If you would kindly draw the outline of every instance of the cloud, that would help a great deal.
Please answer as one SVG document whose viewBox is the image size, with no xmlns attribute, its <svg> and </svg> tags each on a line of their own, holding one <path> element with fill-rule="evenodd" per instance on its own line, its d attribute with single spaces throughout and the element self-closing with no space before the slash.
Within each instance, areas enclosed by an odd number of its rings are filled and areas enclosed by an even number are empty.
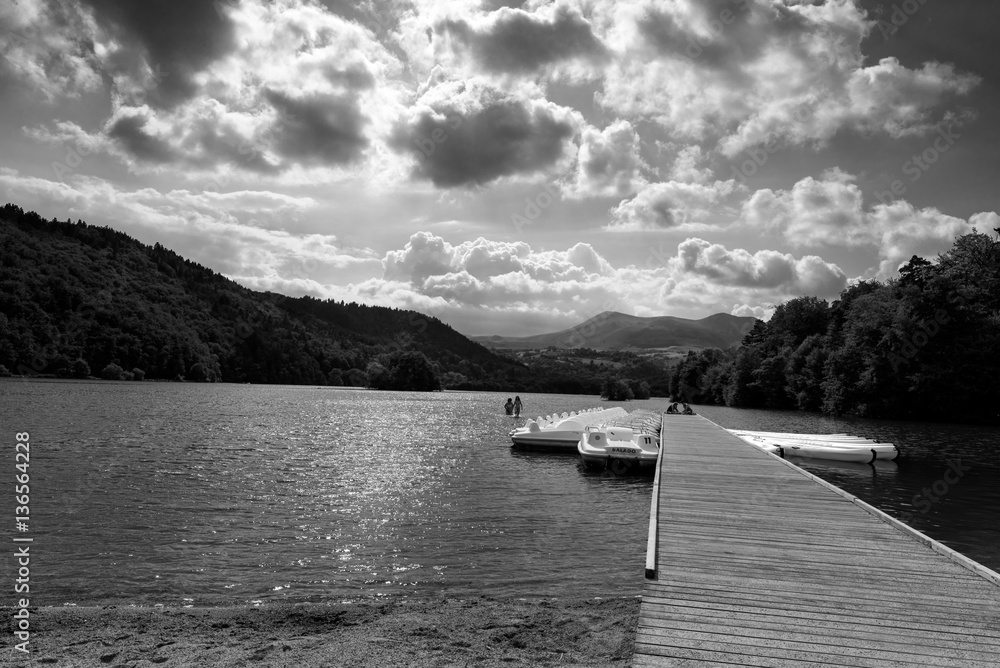
<svg viewBox="0 0 1000 668">
<path fill-rule="evenodd" d="M 766 321 L 772 316 L 775 309 L 773 307 L 757 306 L 753 306 L 746 304 L 739 304 L 734 306 L 730 313 L 732 315 L 742 317 L 752 317 Z"/>
<path fill-rule="evenodd" d="M 77 98 L 83 93 L 98 90 L 102 86 L 100 62 L 93 49 L 93 40 L 99 32 L 94 18 L 74 3 L 55 3 L 42 0 L 21 0 L 0 3 L 0 76 L 0 81 L 9 80 L 20 82 L 29 94 L 37 95 L 49 103 L 61 97 Z"/>
<path fill-rule="evenodd" d="M 333 164 L 349 163 L 357 160 L 368 143 L 363 131 L 366 120 L 358 107 L 356 99 L 345 96 L 317 95 L 295 98 L 273 90 L 266 90 L 263 95 L 278 113 L 278 119 L 272 126 L 275 150 L 288 160 Z"/>
<path fill-rule="evenodd" d="M 707 184 L 672 181 L 653 183 L 646 186 L 632 199 L 624 200 L 611 210 L 611 223 L 605 228 L 612 231 L 626 231 L 684 229 L 689 230 L 722 226 L 729 221 L 719 220 L 720 213 L 726 213 L 724 202 L 740 190 L 734 179 Z"/>
<path fill-rule="evenodd" d="M 140 4 L 129 0 L 80 0 L 93 10 L 97 20 L 113 39 L 113 43 L 123 46 L 105 61 L 109 69 L 133 74 L 141 61 L 153 70 L 167 73 L 148 97 L 151 105 L 168 107 L 193 97 L 200 89 L 197 78 L 214 63 L 236 48 L 236 30 L 228 12 L 219 10 L 225 4 L 200 0 L 144 0 Z"/>
<path fill-rule="evenodd" d="M 947 215 L 932 207 L 919 209 L 904 199 L 864 209 L 862 192 L 854 182 L 854 176 L 836 168 L 825 172 L 819 180 L 808 176 L 794 184 L 790 190 L 759 190 L 749 197 L 742 207 L 742 221 L 750 227 L 763 231 L 779 232 L 791 244 L 801 247 L 834 246 L 852 248 L 872 247 L 877 250 L 880 262 L 873 276 L 883 280 L 896 276 L 899 267 L 915 255 L 931 259 L 950 248 L 958 236 L 970 233 L 975 226 L 987 228 L 998 217 L 994 212 L 979 213 L 966 220 Z"/>
<path fill-rule="evenodd" d="M 479 81 L 453 82 L 437 84 L 428 90 L 396 125 L 390 143 L 394 149 L 415 158 L 414 178 L 431 181 L 435 186 L 443 188 L 482 185 L 506 176 L 531 175 L 552 168 L 567 155 L 573 138 L 582 124 L 579 114 L 544 100 L 525 100 Z"/>
<path fill-rule="evenodd" d="M 800 180 L 788 191 L 758 190 L 744 203 L 742 213 L 744 221 L 756 228 L 781 230 L 786 240 L 798 247 L 814 247 L 820 245 L 855 247 L 872 244 L 873 238 L 872 229 L 863 211 L 863 195 L 859 187 L 853 183 L 854 177 L 838 169 L 833 169 L 825 173 L 819 180 L 809 177 Z"/>
<path fill-rule="evenodd" d="M 381 264 L 370 250 L 344 248 L 335 235 L 292 232 L 296 220 L 319 207 L 317 200 L 266 191 L 240 191 L 227 193 L 195 192 L 181 189 L 164 192 L 151 188 L 121 190 L 104 181 L 83 177 L 72 177 L 63 183 L 21 175 L 15 170 L 0 168 L 0 188 L 12 198 L 40 211 L 60 210 L 59 217 L 81 218 L 92 224 L 108 224 L 148 244 L 158 242 L 184 256 L 255 287 L 269 289 L 282 281 L 295 281 L 316 286 L 367 270 L 374 271 Z"/>
<path fill-rule="evenodd" d="M 112 123 L 106 133 L 109 138 L 118 142 L 127 153 L 144 162 L 157 163 L 171 162 L 176 159 L 177 155 L 168 142 L 147 132 L 145 128 L 148 122 L 148 117 L 137 115 L 127 115 L 119 118 Z"/>
<path fill-rule="evenodd" d="M 618 120 L 601 131 L 588 127 L 582 132 L 574 177 L 564 190 L 565 195 L 578 198 L 631 195 L 645 184 L 643 172 L 649 169 L 640 155 L 641 139 L 631 123 L 625 120 Z"/>
<path fill-rule="evenodd" d="M 351 176 L 372 148 L 373 140 L 388 131 L 390 119 L 398 118 L 404 93 L 385 82 L 400 71 L 400 62 L 366 30 L 303 0 L 267 3 L 184 2 L 170 10 L 169 20 L 162 16 L 167 5 L 158 0 L 135 10 L 134 3 L 95 0 L 90 5 L 101 27 L 95 33 L 97 61 L 112 81 L 112 111 L 100 130 L 86 133 L 91 144 L 111 139 L 109 150 L 136 172 L 161 171 L 173 165 L 178 176 L 201 179 L 221 174 L 276 175 L 301 167 L 327 171 L 321 177 L 327 181 L 351 166 Z M 61 134 L 47 128 L 34 128 L 38 136 Z M 185 29 L 184 20 L 198 23 Z"/>
<path fill-rule="evenodd" d="M 977 223 L 997 219 L 996 213 L 980 213 L 966 220 L 946 215 L 935 208 L 918 209 L 908 202 L 900 200 L 889 204 L 877 204 L 868 215 L 870 223 L 878 239 L 881 262 L 876 276 L 881 279 L 897 276 L 899 267 L 916 255 L 933 260 L 939 254 L 949 249 L 957 237 L 971 232 Z"/>
<path fill-rule="evenodd" d="M 844 272 L 834 264 L 827 263 L 817 256 L 805 256 L 797 260 L 790 254 L 765 249 L 752 254 L 744 249 L 729 250 L 724 246 L 696 238 L 686 240 L 679 245 L 674 262 L 686 273 L 705 277 L 720 285 L 757 288 L 780 289 L 785 292 L 829 297 L 837 294 L 847 286 L 847 278 Z"/>
<path fill-rule="evenodd" d="M 702 317 L 707 313 L 731 311 L 734 304 L 776 304 L 788 298 L 805 294 L 832 297 L 847 286 L 846 276 L 840 268 L 815 256 L 796 257 L 770 250 L 751 253 L 692 238 L 672 248 L 649 249 L 649 255 L 628 266 L 616 267 L 588 243 L 577 243 L 563 251 L 537 250 L 523 242 L 502 242 L 483 238 L 455 244 L 424 230 L 411 236 L 404 248 L 387 252 L 383 260 L 384 276 L 357 283 L 354 288 L 363 299 L 387 305 L 425 310 L 452 323 L 460 331 L 476 334 L 542 332 L 572 326 L 603 311 L 615 310 L 643 315 L 660 315 L 665 312 L 688 317 Z M 763 316 L 770 307 L 744 307 Z"/>
<path fill-rule="evenodd" d="M 612 113 L 657 121 L 677 140 L 717 143 L 719 151 L 731 157 L 750 147 L 770 141 L 796 145 L 822 145 L 844 128 L 864 134 L 881 133 L 896 137 L 929 132 L 940 119 L 933 111 L 944 103 L 971 91 L 981 81 L 976 76 L 957 72 L 951 65 L 929 62 L 916 69 L 904 67 L 893 57 L 865 67 L 861 43 L 875 25 L 854 0 L 785 3 L 766 0 L 691 2 L 680 0 L 621 2 L 596 2 L 594 23 L 603 27 L 600 37 L 617 48 L 605 71 L 604 86 L 596 100 Z"/>
<path fill-rule="evenodd" d="M 517 8 L 503 7 L 478 20 L 450 19 L 441 22 L 436 28 L 457 42 L 459 47 L 469 52 L 483 71 L 520 74 L 531 73 L 546 66 L 577 58 L 599 60 L 605 56 L 605 48 L 594 34 L 591 25 L 576 9 L 561 3 L 548 11 L 530 12 Z"/>
</svg>

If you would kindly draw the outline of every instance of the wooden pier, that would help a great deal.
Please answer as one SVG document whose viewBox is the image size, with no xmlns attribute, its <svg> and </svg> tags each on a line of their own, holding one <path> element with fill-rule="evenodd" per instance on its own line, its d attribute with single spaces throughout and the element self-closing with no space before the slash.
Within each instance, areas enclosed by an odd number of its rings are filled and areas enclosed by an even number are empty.
<svg viewBox="0 0 1000 668">
<path fill-rule="evenodd" d="M 757 449 L 701 416 L 665 416 L 651 512 L 645 583 L 632 666 L 665 666 L 951 666 L 958 668 L 1000 665 L 1000 576 L 792 464 Z"/>
</svg>

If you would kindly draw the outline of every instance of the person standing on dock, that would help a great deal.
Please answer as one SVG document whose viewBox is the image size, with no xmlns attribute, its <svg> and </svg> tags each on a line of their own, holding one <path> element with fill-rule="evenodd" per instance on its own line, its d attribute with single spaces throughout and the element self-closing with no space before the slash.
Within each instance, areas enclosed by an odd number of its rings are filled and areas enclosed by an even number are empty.
<svg viewBox="0 0 1000 668">
<path fill-rule="evenodd" d="M 522 402 L 519 396 L 515 396 L 513 404 L 514 416 L 518 418 L 522 409 Z"/>
<path fill-rule="evenodd" d="M 514 403 L 512 402 L 511 398 L 508 398 L 504 406 L 505 411 L 507 415 L 512 415 L 514 407 Z"/>
</svg>

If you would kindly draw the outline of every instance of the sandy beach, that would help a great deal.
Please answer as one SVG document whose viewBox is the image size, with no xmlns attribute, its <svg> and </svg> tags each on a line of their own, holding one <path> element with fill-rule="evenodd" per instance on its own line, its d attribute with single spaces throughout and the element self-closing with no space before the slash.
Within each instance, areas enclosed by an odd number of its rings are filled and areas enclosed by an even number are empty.
<svg viewBox="0 0 1000 668">
<path fill-rule="evenodd" d="M 556 666 L 625 667 L 630 663 L 639 608 L 639 598 L 511 600 L 482 597 L 471 599 L 395 600 L 373 603 L 341 604 L 304 603 L 220 608 L 145 608 L 126 606 L 42 608 L 32 611 L 31 656 L 9 650 L 3 662 L 13 666 L 165 666 L 232 667 L 252 665 L 304 668 L 327 666 L 426 668 L 444 666 Z"/>
</svg>

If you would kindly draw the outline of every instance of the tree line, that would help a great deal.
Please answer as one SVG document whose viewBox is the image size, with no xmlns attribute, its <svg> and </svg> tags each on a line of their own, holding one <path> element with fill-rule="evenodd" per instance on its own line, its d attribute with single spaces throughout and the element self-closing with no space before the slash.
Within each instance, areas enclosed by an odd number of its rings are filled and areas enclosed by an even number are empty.
<svg viewBox="0 0 1000 668">
<path fill-rule="evenodd" d="M 643 379 L 666 392 L 666 368 L 629 353 L 570 351 L 557 357 L 544 354 L 523 359 L 496 353 L 460 334 L 438 319 L 414 311 L 253 291 L 158 244 L 146 245 L 121 232 L 76 221 L 49 220 L 9 203 L 0 209 L 0 374 L 119 380 L 168 380 L 300 384 L 424 390 L 453 389 L 598 394 L 608 374 L 634 379 L 635 391 Z M 587 361 L 579 355 L 605 358 L 606 365 Z"/>
<path fill-rule="evenodd" d="M 671 373 L 669 384 L 671 396 L 698 403 L 757 408 L 798 409 L 868 417 L 998 423 L 1000 414 L 1000 239 L 974 232 L 958 238 L 935 262 L 914 255 L 900 270 L 898 279 L 862 281 L 844 290 L 832 304 L 815 297 L 799 297 L 778 306 L 768 322 L 758 320 L 737 349 L 726 351 L 714 349 L 689 354 Z"/>
</svg>

